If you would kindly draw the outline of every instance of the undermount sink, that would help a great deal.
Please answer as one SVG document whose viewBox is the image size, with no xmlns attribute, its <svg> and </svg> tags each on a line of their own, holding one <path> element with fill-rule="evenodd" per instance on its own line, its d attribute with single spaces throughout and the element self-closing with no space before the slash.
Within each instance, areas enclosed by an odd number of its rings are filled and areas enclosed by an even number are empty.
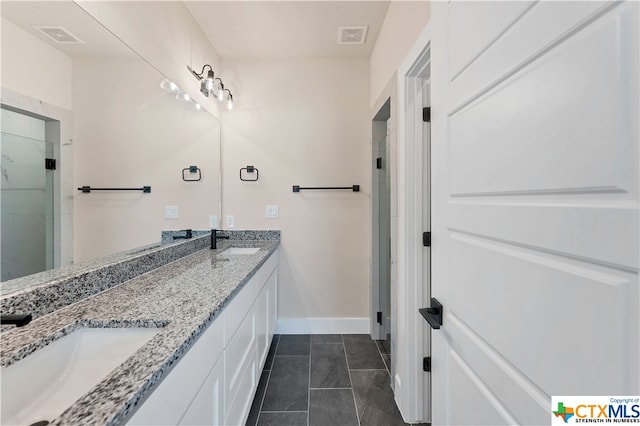
<svg viewBox="0 0 640 426">
<path fill-rule="evenodd" d="M 1 370 L 1 410 L 0 425 L 30 425 L 43 421 L 50 421 L 57 417 L 77 400 L 90 390 L 159 332 L 159 328 L 80 328 L 40 349 L 23 359 Z"/>
<path fill-rule="evenodd" d="M 219 254 L 224 255 L 248 255 L 257 253 L 260 249 L 259 247 L 231 247 Z"/>
</svg>

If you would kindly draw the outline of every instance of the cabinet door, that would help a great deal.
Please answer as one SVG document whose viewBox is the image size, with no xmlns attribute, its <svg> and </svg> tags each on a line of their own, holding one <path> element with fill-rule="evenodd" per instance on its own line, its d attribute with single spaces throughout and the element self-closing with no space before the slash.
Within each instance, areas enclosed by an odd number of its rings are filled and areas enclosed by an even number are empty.
<svg viewBox="0 0 640 426">
<path fill-rule="evenodd" d="M 269 303 L 271 291 L 267 284 L 263 289 L 255 305 L 256 315 L 257 337 L 256 335 L 257 347 L 257 368 L 260 370 L 266 358 L 269 345 L 269 333 L 270 329 L 269 314 Z"/>
<path fill-rule="evenodd" d="M 225 378 L 225 410 L 228 414 L 231 408 L 231 404 L 238 394 L 241 398 L 248 398 L 250 403 L 252 394 L 255 390 L 255 364 L 257 359 L 256 354 L 256 319 L 254 306 L 252 307 L 228 345 L 225 350 L 224 354 L 226 375 Z M 251 377 L 251 381 L 247 382 L 245 375 L 249 366 L 252 366 Z"/>
<path fill-rule="evenodd" d="M 272 339 L 275 330 L 277 319 L 277 305 L 278 291 L 277 287 L 278 275 L 278 268 L 276 268 L 270 277 L 266 285 L 267 288 L 269 288 L 268 311 L 268 324 L 269 322 L 267 345 L 269 345 Z"/>
<path fill-rule="evenodd" d="M 224 361 L 221 357 L 207 377 L 179 424 L 182 425 L 222 425 L 224 418 Z"/>
</svg>

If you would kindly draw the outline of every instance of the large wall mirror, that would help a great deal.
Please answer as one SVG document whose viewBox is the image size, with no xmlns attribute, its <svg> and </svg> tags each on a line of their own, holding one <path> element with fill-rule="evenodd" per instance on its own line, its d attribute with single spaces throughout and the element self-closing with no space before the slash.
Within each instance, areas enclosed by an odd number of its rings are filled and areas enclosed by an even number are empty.
<svg viewBox="0 0 640 426">
<path fill-rule="evenodd" d="M 161 230 L 209 229 L 211 215 L 221 217 L 220 125 L 217 119 L 204 110 L 177 101 L 176 96 L 160 89 L 164 76 L 72 1 L 50 2 L 2 1 L 1 123 L 1 234 L 2 282 L 19 279 L 27 286 L 31 282 L 23 276 L 83 262 L 161 241 Z M 105 188 L 140 188 L 150 186 L 151 192 L 124 190 L 80 192 L 82 186 Z M 16 286 L 0 285 L 0 293 L 5 294 Z M 198 166 L 198 175 L 189 171 L 190 166 Z"/>
</svg>

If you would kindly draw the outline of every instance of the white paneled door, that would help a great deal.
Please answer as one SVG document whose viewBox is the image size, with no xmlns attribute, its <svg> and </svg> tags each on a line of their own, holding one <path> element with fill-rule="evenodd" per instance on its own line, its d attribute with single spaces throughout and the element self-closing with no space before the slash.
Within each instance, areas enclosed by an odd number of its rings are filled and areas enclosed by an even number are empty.
<svg viewBox="0 0 640 426">
<path fill-rule="evenodd" d="M 444 306 L 443 328 L 431 331 L 432 359 L 433 424 L 439 425 L 470 424 L 550 424 L 552 395 L 640 395 L 639 190 L 639 2 L 432 2 L 432 293 Z"/>
</svg>

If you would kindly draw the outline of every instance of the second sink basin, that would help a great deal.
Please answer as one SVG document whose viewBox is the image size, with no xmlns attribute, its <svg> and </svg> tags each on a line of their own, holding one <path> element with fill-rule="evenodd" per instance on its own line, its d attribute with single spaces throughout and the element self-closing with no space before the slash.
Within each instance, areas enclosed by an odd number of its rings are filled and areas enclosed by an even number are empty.
<svg viewBox="0 0 640 426">
<path fill-rule="evenodd" d="M 156 328 L 80 328 L 48 345 L 10 366 L 2 369 L 1 393 L 2 393 L 0 423 L 8 425 L 29 425 L 41 421 L 51 421 L 101 381 L 113 370 L 121 364 L 154 336 L 160 330 Z"/>
<path fill-rule="evenodd" d="M 224 255 L 247 255 L 254 254 L 260 250 L 260 248 L 258 247 L 231 247 L 219 254 Z"/>
</svg>

